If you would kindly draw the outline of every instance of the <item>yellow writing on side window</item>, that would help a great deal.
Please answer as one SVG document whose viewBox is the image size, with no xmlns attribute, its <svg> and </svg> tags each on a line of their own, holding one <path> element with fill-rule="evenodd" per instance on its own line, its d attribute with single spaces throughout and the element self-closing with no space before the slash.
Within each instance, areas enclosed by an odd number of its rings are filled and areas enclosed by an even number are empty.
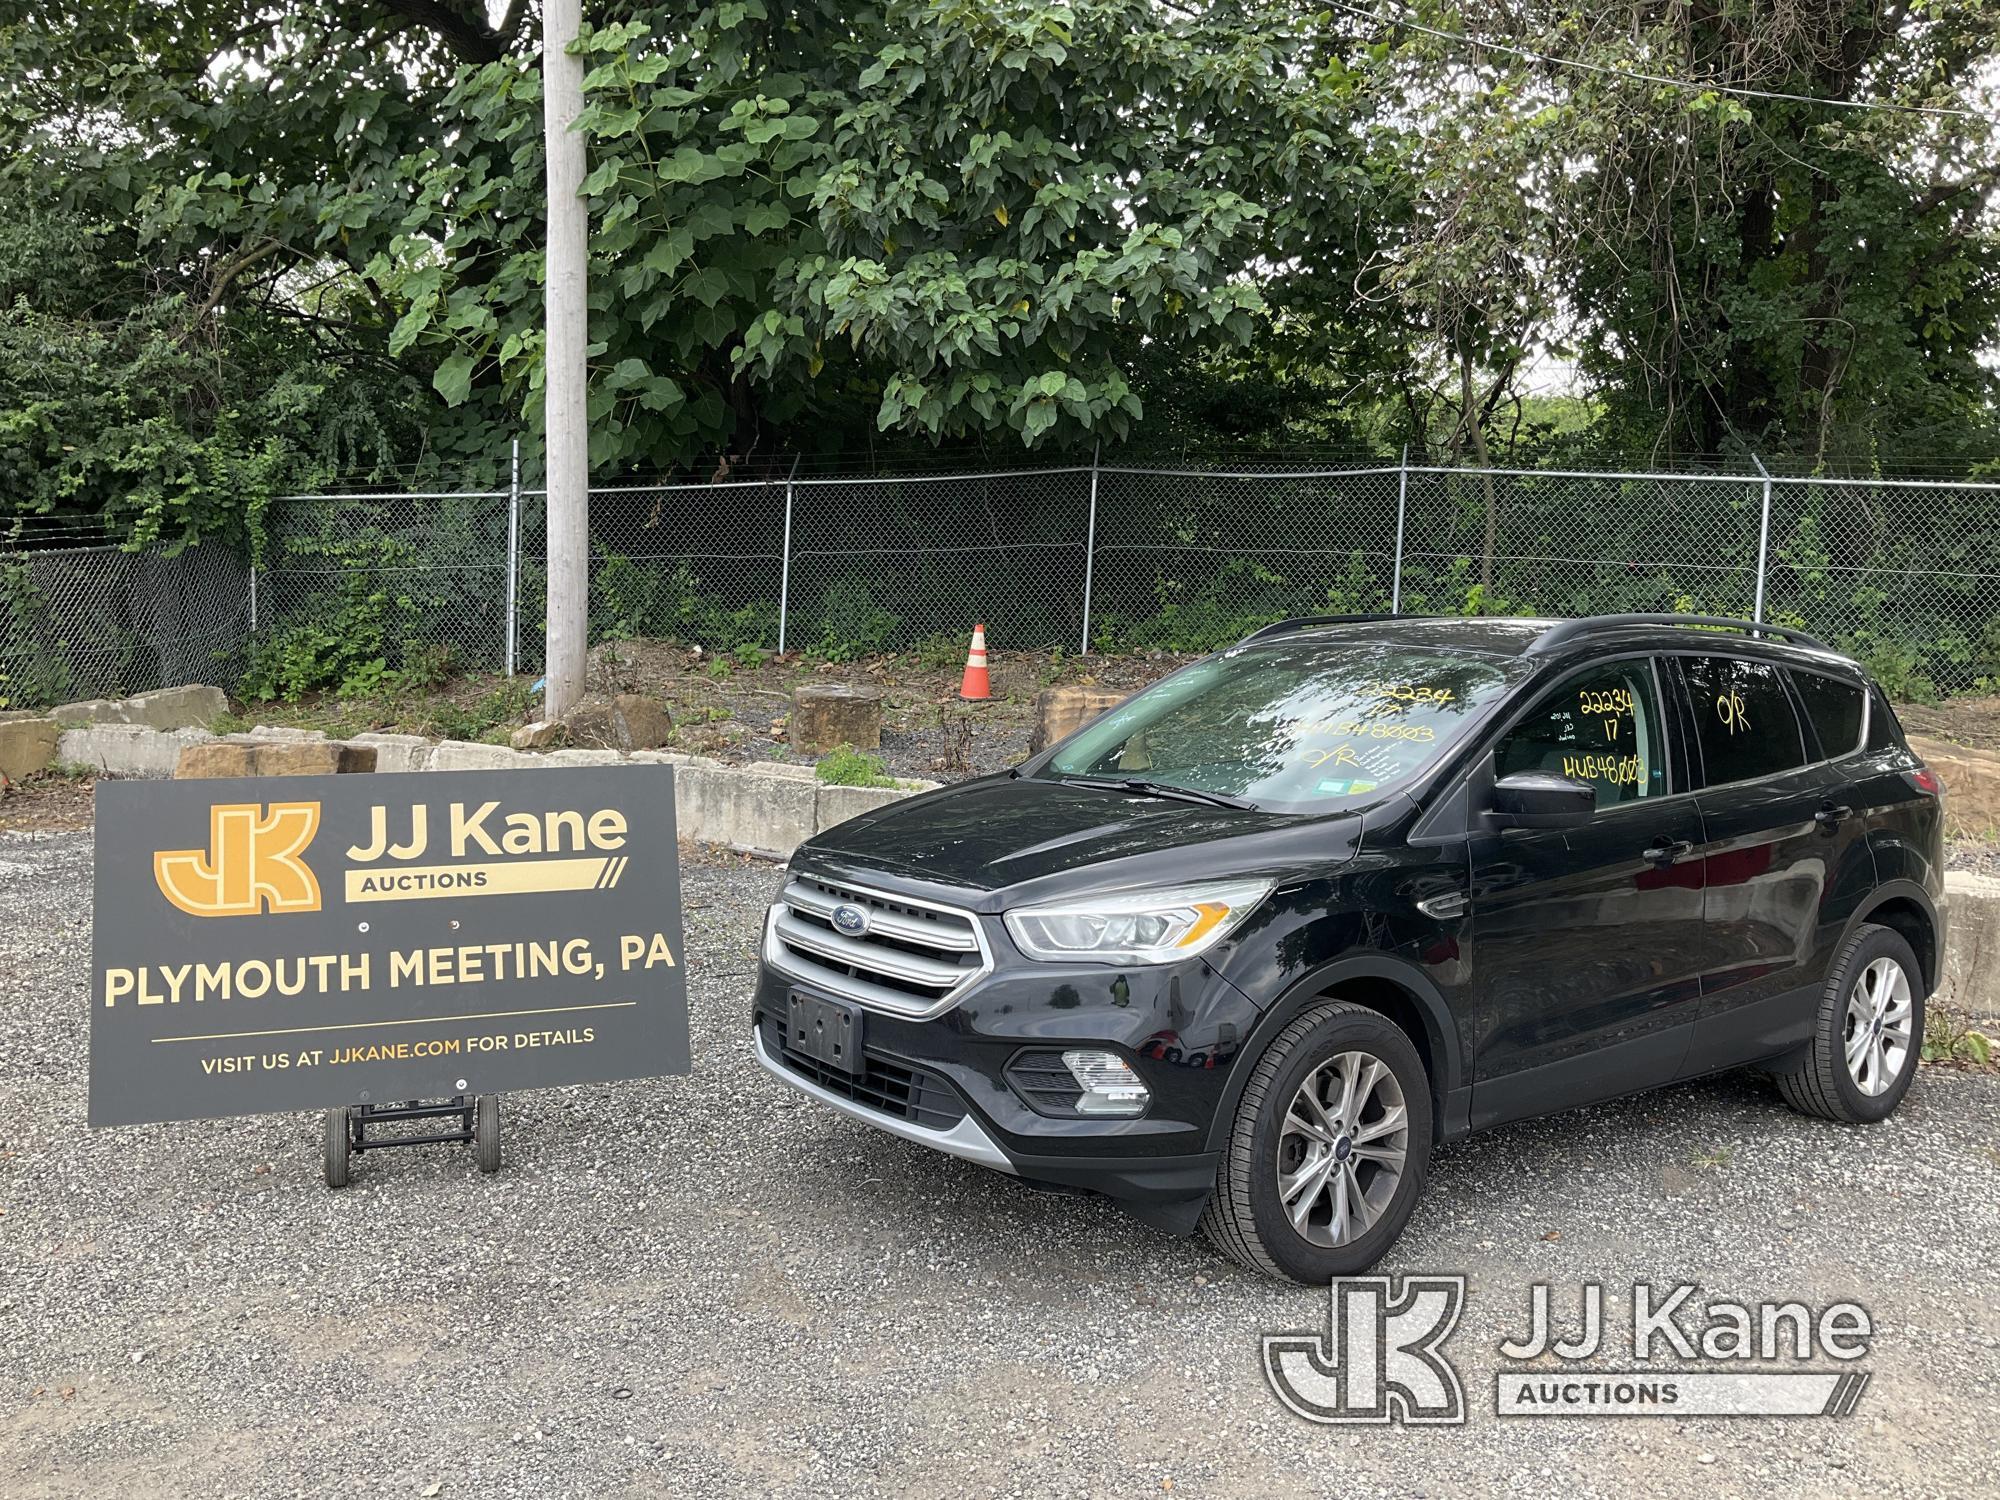
<svg viewBox="0 0 2000 1500">
<path fill-rule="evenodd" d="M 1615 786 L 1638 785 L 1641 769 L 1639 757 L 1584 753 L 1573 755 L 1565 755 L 1563 761 L 1563 774 L 1570 777 L 1594 781 L 1601 781 Z"/>
<path fill-rule="evenodd" d="M 1749 730 L 1751 726 L 1747 714 L 1747 706 L 1739 692 L 1732 690 L 1727 693 L 1718 695 L 1716 699 L 1716 709 L 1719 717 L 1731 735 Z"/>
</svg>

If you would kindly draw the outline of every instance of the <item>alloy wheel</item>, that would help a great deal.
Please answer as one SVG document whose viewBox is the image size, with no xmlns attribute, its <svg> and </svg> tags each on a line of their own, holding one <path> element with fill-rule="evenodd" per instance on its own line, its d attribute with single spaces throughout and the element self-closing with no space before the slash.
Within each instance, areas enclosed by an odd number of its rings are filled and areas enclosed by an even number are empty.
<svg viewBox="0 0 2000 1500">
<path fill-rule="evenodd" d="M 1852 1080 L 1865 1096 L 1880 1096 L 1900 1079 L 1912 1046 L 1913 995 L 1907 973 L 1895 959 L 1886 956 L 1875 959 L 1860 973 L 1848 997 L 1843 1040 L 1846 1063 Z"/>
<path fill-rule="evenodd" d="M 1402 1087 L 1386 1063 L 1365 1051 L 1346 1051 L 1323 1062 L 1306 1077 L 1285 1112 L 1278 1145 L 1276 1168 L 1280 1202 L 1295 1231 L 1312 1244 L 1338 1248 L 1366 1234 L 1388 1208 L 1404 1175 L 1408 1144 L 1408 1113 Z"/>
</svg>

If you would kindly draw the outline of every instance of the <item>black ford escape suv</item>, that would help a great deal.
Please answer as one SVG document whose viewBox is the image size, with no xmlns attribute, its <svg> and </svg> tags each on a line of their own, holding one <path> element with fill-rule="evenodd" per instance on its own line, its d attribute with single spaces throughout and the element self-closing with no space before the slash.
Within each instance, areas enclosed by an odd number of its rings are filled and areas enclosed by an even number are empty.
<svg viewBox="0 0 2000 1500">
<path fill-rule="evenodd" d="M 1568 621 L 1332 617 L 1279 624 L 1180 670 L 1018 768 L 900 802 L 822 833 L 798 849 L 767 922 L 753 1020 L 758 1059 L 784 1081 L 861 1121 L 1044 1186 L 1099 1191 L 1173 1233 L 1202 1228 L 1221 1250 L 1251 1267 L 1313 1281 L 1367 1269 L 1391 1246 L 1411 1213 L 1438 1140 L 1744 1064 L 1762 1068 L 1793 1107 L 1843 1122 L 1880 1121 L 1910 1088 L 1944 938 L 1941 785 L 1910 751 L 1884 697 L 1855 663 L 1797 631 L 1701 617 L 1616 616 Z"/>
</svg>

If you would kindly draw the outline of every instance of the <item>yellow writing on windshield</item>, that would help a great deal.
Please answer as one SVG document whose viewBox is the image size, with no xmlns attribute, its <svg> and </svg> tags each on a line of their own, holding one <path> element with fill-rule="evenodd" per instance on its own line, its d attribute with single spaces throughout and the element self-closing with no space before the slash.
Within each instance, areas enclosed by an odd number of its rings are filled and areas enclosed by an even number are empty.
<svg viewBox="0 0 2000 1500">
<path fill-rule="evenodd" d="M 1388 699 L 1400 703 L 1448 704 L 1456 701 L 1454 692 L 1448 688 L 1408 683 L 1371 681 L 1362 685 L 1360 691 L 1366 695 Z"/>
<path fill-rule="evenodd" d="M 1417 742 L 1435 741 L 1436 731 L 1428 725 L 1350 719 L 1339 721 L 1322 720 L 1304 721 L 1293 732 L 1299 737 L 1318 735 L 1348 739 L 1360 738 L 1389 739 Z"/>
<path fill-rule="evenodd" d="M 1358 766 L 1362 763 L 1353 745 L 1343 743 L 1329 749 L 1310 751 L 1305 757 L 1307 766 L 1312 769 L 1319 769 L 1330 762 L 1337 766 Z"/>
</svg>

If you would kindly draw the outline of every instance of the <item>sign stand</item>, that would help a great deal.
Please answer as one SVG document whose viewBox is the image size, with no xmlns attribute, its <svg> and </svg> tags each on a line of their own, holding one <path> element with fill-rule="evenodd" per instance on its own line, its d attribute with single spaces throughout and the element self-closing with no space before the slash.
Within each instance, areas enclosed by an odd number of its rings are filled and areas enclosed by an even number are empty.
<svg viewBox="0 0 2000 1500">
<path fill-rule="evenodd" d="M 499 1095 L 485 1094 L 470 1097 L 460 1094 L 447 1101 L 435 1103 L 416 1101 L 385 1105 L 361 1104 L 329 1109 L 325 1115 L 325 1180 L 329 1188 L 340 1188 L 348 1183 L 351 1158 L 371 1150 L 439 1144 L 473 1144 L 480 1172 L 492 1174 L 501 1166 Z M 456 1118 L 458 1128 L 420 1134 L 367 1135 L 369 1125 L 416 1120 L 439 1120 Z"/>
</svg>

